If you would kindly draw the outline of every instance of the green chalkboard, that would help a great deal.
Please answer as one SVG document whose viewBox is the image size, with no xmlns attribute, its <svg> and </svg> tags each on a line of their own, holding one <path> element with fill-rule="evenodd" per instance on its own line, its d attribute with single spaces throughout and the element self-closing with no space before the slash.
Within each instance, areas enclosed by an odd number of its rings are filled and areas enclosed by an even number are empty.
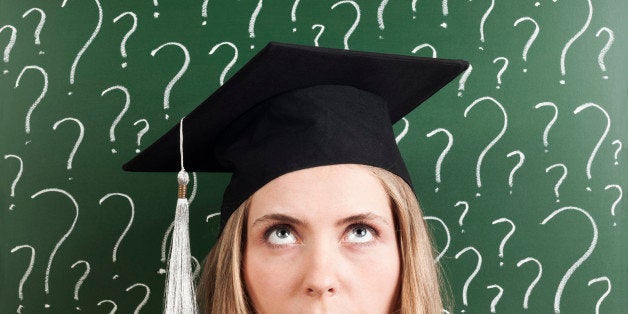
<svg viewBox="0 0 628 314">
<path fill-rule="evenodd" d="M 162 306 L 166 238 L 176 205 L 176 176 L 171 173 L 125 173 L 120 166 L 163 134 L 214 91 L 270 41 L 355 50 L 469 60 L 471 68 L 393 127 L 438 249 L 455 301 L 454 313 L 628 313 L 628 202 L 621 193 L 628 184 L 628 161 L 622 144 L 628 140 L 627 2 L 622 0 L 390 1 L 101 1 L 34 1 L 0 0 L 0 197 L 0 313 L 110 313 L 158 313 Z M 190 220 L 193 256 L 201 262 L 214 243 L 220 222 L 216 217 L 229 174 L 194 173 Z"/>
</svg>

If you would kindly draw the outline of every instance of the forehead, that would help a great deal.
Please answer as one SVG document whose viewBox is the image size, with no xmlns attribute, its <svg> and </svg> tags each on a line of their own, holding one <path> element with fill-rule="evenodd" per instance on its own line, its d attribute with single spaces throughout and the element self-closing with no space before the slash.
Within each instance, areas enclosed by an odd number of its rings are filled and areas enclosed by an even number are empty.
<svg viewBox="0 0 628 314">
<path fill-rule="evenodd" d="M 392 212 L 388 195 L 379 179 L 365 168 L 350 164 L 339 164 L 303 169 L 282 175 L 268 183 L 253 194 L 249 208 L 248 225 L 261 216 L 278 213 L 313 222 L 329 222 L 352 215 L 371 212 L 392 222 Z"/>
</svg>

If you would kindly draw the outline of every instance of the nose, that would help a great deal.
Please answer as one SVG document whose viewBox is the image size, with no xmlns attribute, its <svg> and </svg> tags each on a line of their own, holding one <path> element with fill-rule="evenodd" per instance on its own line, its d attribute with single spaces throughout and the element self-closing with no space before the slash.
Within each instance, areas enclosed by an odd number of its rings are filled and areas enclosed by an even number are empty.
<svg viewBox="0 0 628 314">
<path fill-rule="evenodd" d="M 340 256 L 333 242 L 326 244 L 314 244 L 308 249 L 308 253 L 305 257 L 307 261 L 304 268 L 304 290 L 307 296 L 319 298 L 335 296 L 338 293 L 339 287 Z"/>
</svg>

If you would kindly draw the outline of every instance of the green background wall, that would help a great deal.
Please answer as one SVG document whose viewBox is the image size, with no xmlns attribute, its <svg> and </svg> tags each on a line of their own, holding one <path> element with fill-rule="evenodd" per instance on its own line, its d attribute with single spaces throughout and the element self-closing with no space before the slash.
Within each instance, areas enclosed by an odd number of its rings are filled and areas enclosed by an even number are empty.
<svg viewBox="0 0 628 314">
<path fill-rule="evenodd" d="M 628 185 L 625 144 L 628 131 L 627 1 L 615 0 L 399 1 L 98 1 L 32 1 L 0 0 L 0 152 L 0 289 L 0 313 L 114 313 L 155 313 L 161 311 L 165 262 L 164 238 L 173 219 L 176 200 L 176 175 L 171 173 L 124 173 L 120 166 L 178 122 L 270 41 L 379 52 L 468 60 L 473 67 L 393 127 L 436 242 L 455 300 L 455 312 L 480 313 L 597 313 L 628 313 L 628 207 L 621 190 Z M 217 214 L 230 174 L 196 173 L 191 208 L 192 254 L 200 262 L 214 244 L 219 224 Z"/>
</svg>

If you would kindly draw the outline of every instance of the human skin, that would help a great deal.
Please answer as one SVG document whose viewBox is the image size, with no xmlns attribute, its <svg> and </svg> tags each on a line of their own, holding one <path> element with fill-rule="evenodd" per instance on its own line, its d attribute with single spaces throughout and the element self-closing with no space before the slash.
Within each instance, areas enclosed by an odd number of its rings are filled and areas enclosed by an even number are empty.
<svg viewBox="0 0 628 314">
<path fill-rule="evenodd" d="M 247 232 L 243 263 L 245 286 L 257 313 L 391 313 L 399 292 L 400 274 L 400 261 L 390 200 L 381 183 L 368 170 L 347 164 L 340 164 L 303 169 L 283 175 L 273 180 L 254 193 L 251 199 L 246 228 Z"/>
</svg>

